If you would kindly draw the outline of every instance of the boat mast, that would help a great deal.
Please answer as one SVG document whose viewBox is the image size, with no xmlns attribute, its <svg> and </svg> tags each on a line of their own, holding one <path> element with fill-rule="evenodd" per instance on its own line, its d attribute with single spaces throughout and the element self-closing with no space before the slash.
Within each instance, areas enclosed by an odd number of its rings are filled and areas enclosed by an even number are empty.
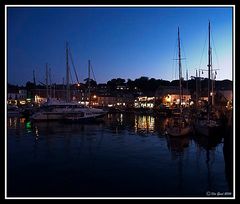
<svg viewBox="0 0 240 204">
<path fill-rule="evenodd" d="M 198 104 L 198 90 L 199 92 L 198 83 L 198 74 L 196 69 L 196 79 L 195 77 L 196 85 L 196 107 Z"/>
<path fill-rule="evenodd" d="M 212 49 L 211 51 L 211 61 L 210 59 L 211 63 L 211 83 L 212 81 L 211 86 L 212 86 L 211 91 L 212 95 L 211 93 L 212 99 L 211 103 L 213 108 L 214 104 L 214 79 L 215 81 L 213 72 L 212 59 Z"/>
<path fill-rule="evenodd" d="M 182 100 L 182 84 L 181 82 L 182 78 L 182 74 L 181 59 L 181 54 L 180 39 L 180 35 L 179 26 L 178 28 L 178 55 L 179 71 L 179 86 L 180 90 L 179 94 L 180 104 L 179 108 L 180 106 L 180 112 L 182 112 L 181 106 Z"/>
<path fill-rule="evenodd" d="M 90 60 L 88 60 L 88 89 L 89 103 L 89 108 L 90 106 Z"/>
<path fill-rule="evenodd" d="M 50 97 L 51 99 L 52 97 L 52 87 L 51 74 L 51 66 L 48 71 L 49 76 L 49 80 L 50 86 L 49 84 L 50 91 L 49 89 Z"/>
<path fill-rule="evenodd" d="M 188 70 L 186 70 L 186 78 L 187 82 L 186 84 L 187 94 L 188 92 Z"/>
<path fill-rule="evenodd" d="M 211 53 L 210 38 L 210 20 L 209 22 L 208 30 L 209 32 L 209 40 L 208 55 L 208 103 L 207 107 L 208 115 L 208 122 L 210 118 L 210 78 L 211 62 Z"/>
<path fill-rule="evenodd" d="M 47 101 L 49 97 L 48 90 L 48 63 L 46 63 L 46 93 Z"/>
<path fill-rule="evenodd" d="M 33 70 L 33 71 L 33 82 L 36 87 L 36 85 L 35 72 L 35 70 Z"/>
<path fill-rule="evenodd" d="M 70 69 L 69 71 L 68 55 L 68 42 L 66 42 L 66 101 L 69 102 L 70 98 L 70 93 L 69 78 L 69 73 Z"/>
</svg>

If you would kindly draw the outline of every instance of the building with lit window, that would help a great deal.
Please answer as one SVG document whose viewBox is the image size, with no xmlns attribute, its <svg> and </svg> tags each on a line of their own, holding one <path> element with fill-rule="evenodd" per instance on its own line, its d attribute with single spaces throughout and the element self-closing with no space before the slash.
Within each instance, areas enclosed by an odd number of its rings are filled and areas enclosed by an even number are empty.
<svg viewBox="0 0 240 204">
<path fill-rule="evenodd" d="M 179 87 L 175 86 L 170 86 L 166 87 L 162 86 L 158 88 L 155 94 L 156 100 L 161 101 L 162 104 L 168 107 L 170 107 L 175 105 L 179 105 L 180 101 L 180 92 Z M 182 105 L 184 106 L 188 106 L 190 102 L 191 96 L 189 91 L 183 88 L 182 91 Z"/>
<path fill-rule="evenodd" d="M 98 103 L 99 106 L 106 107 L 124 108 L 134 107 L 133 106 L 134 102 L 134 98 L 132 94 L 111 94 L 107 95 L 104 95 L 96 96 Z"/>
<path fill-rule="evenodd" d="M 134 107 L 137 108 L 153 108 L 155 103 L 155 97 L 153 96 L 139 96 L 135 99 L 134 103 Z"/>
</svg>

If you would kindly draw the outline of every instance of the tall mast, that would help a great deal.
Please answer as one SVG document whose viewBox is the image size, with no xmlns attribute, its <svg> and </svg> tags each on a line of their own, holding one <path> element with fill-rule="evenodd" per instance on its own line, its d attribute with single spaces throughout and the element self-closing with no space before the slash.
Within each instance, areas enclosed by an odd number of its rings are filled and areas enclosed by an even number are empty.
<svg viewBox="0 0 240 204">
<path fill-rule="evenodd" d="M 188 93 L 188 70 L 186 68 L 186 79 L 187 83 L 186 83 L 187 95 Z"/>
<path fill-rule="evenodd" d="M 88 60 L 88 89 L 89 103 L 89 108 L 90 106 L 90 60 Z"/>
<path fill-rule="evenodd" d="M 182 78 L 182 74 L 181 59 L 181 54 L 180 39 L 180 35 L 179 26 L 178 29 L 178 54 L 179 70 L 179 86 L 180 90 L 179 94 L 180 102 L 180 109 L 181 111 L 182 96 L 182 86 L 181 82 Z"/>
<path fill-rule="evenodd" d="M 208 105 L 207 109 L 208 113 L 208 121 L 210 117 L 210 78 L 211 62 L 211 48 L 210 41 L 211 43 L 210 38 L 210 20 L 209 22 L 208 30 L 209 32 L 209 40 L 208 55 Z"/>
<path fill-rule="evenodd" d="M 196 79 L 195 77 L 196 81 L 195 79 L 196 83 L 196 105 L 198 105 L 198 90 L 199 92 L 198 88 L 199 90 L 198 85 L 198 74 L 196 69 Z"/>
<path fill-rule="evenodd" d="M 36 96 L 36 85 L 35 74 L 35 70 L 33 70 L 33 81 L 34 87 L 32 91 L 32 95 L 35 96 Z"/>
<path fill-rule="evenodd" d="M 213 72 L 212 59 L 212 47 L 211 50 L 211 57 L 210 55 L 211 60 L 210 58 L 211 64 L 211 89 L 212 97 L 212 101 L 211 102 L 213 108 L 214 105 L 214 79 L 215 81 L 214 77 L 215 77 Z"/>
<path fill-rule="evenodd" d="M 199 70 L 199 97 L 201 101 L 201 77 L 200 68 Z"/>
<path fill-rule="evenodd" d="M 48 65 L 46 62 L 46 93 L 47 101 L 49 97 L 48 92 Z"/>
<path fill-rule="evenodd" d="M 63 94 L 66 93 L 65 85 L 65 81 L 63 76 L 62 81 L 62 89 L 63 87 L 62 91 L 64 92 L 62 92 Z M 66 100 L 66 96 L 65 94 L 65 98 Z"/>
<path fill-rule="evenodd" d="M 68 55 L 68 42 L 66 42 L 66 101 L 69 102 L 70 98 L 70 93 L 69 78 L 69 74 L 70 70 L 69 70 Z"/>
<path fill-rule="evenodd" d="M 36 85 L 35 72 L 35 70 L 33 70 L 33 81 L 34 85 Z"/>
<path fill-rule="evenodd" d="M 52 87 L 51 74 L 51 69 L 50 67 L 48 71 L 49 73 L 49 78 L 50 88 L 49 93 L 50 91 L 50 99 L 52 96 Z"/>
</svg>

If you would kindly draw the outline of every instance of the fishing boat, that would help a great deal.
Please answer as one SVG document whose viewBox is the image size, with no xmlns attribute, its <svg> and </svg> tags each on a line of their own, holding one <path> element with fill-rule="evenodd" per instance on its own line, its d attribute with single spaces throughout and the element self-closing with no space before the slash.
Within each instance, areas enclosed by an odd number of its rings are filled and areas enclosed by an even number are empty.
<svg viewBox="0 0 240 204">
<path fill-rule="evenodd" d="M 182 108 L 182 74 L 181 59 L 181 55 L 180 36 L 180 32 L 178 27 L 178 56 L 179 74 L 179 114 L 175 115 L 175 116 L 173 115 L 169 120 L 166 127 L 166 134 L 170 135 L 171 136 L 183 136 L 188 135 L 191 131 L 192 128 L 191 127 L 187 122 L 183 115 Z"/>
</svg>

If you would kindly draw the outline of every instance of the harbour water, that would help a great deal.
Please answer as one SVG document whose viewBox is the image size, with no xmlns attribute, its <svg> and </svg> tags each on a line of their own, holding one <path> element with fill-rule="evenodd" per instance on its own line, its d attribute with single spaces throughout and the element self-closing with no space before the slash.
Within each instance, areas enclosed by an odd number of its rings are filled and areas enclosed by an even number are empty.
<svg viewBox="0 0 240 204">
<path fill-rule="evenodd" d="M 221 135 L 216 135 L 212 137 L 206 137 L 190 135 L 186 137 L 176 138 L 164 135 L 164 128 L 165 119 L 145 115 L 125 114 L 108 114 L 103 120 L 93 123 L 84 124 L 80 123 L 48 122 L 31 122 L 24 118 L 7 118 L 7 196 L 12 197 L 110 197 L 212 197 L 232 196 L 232 150 L 231 143 L 224 144 L 226 140 L 232 133 L 226 132 Z"/>
</svg>

